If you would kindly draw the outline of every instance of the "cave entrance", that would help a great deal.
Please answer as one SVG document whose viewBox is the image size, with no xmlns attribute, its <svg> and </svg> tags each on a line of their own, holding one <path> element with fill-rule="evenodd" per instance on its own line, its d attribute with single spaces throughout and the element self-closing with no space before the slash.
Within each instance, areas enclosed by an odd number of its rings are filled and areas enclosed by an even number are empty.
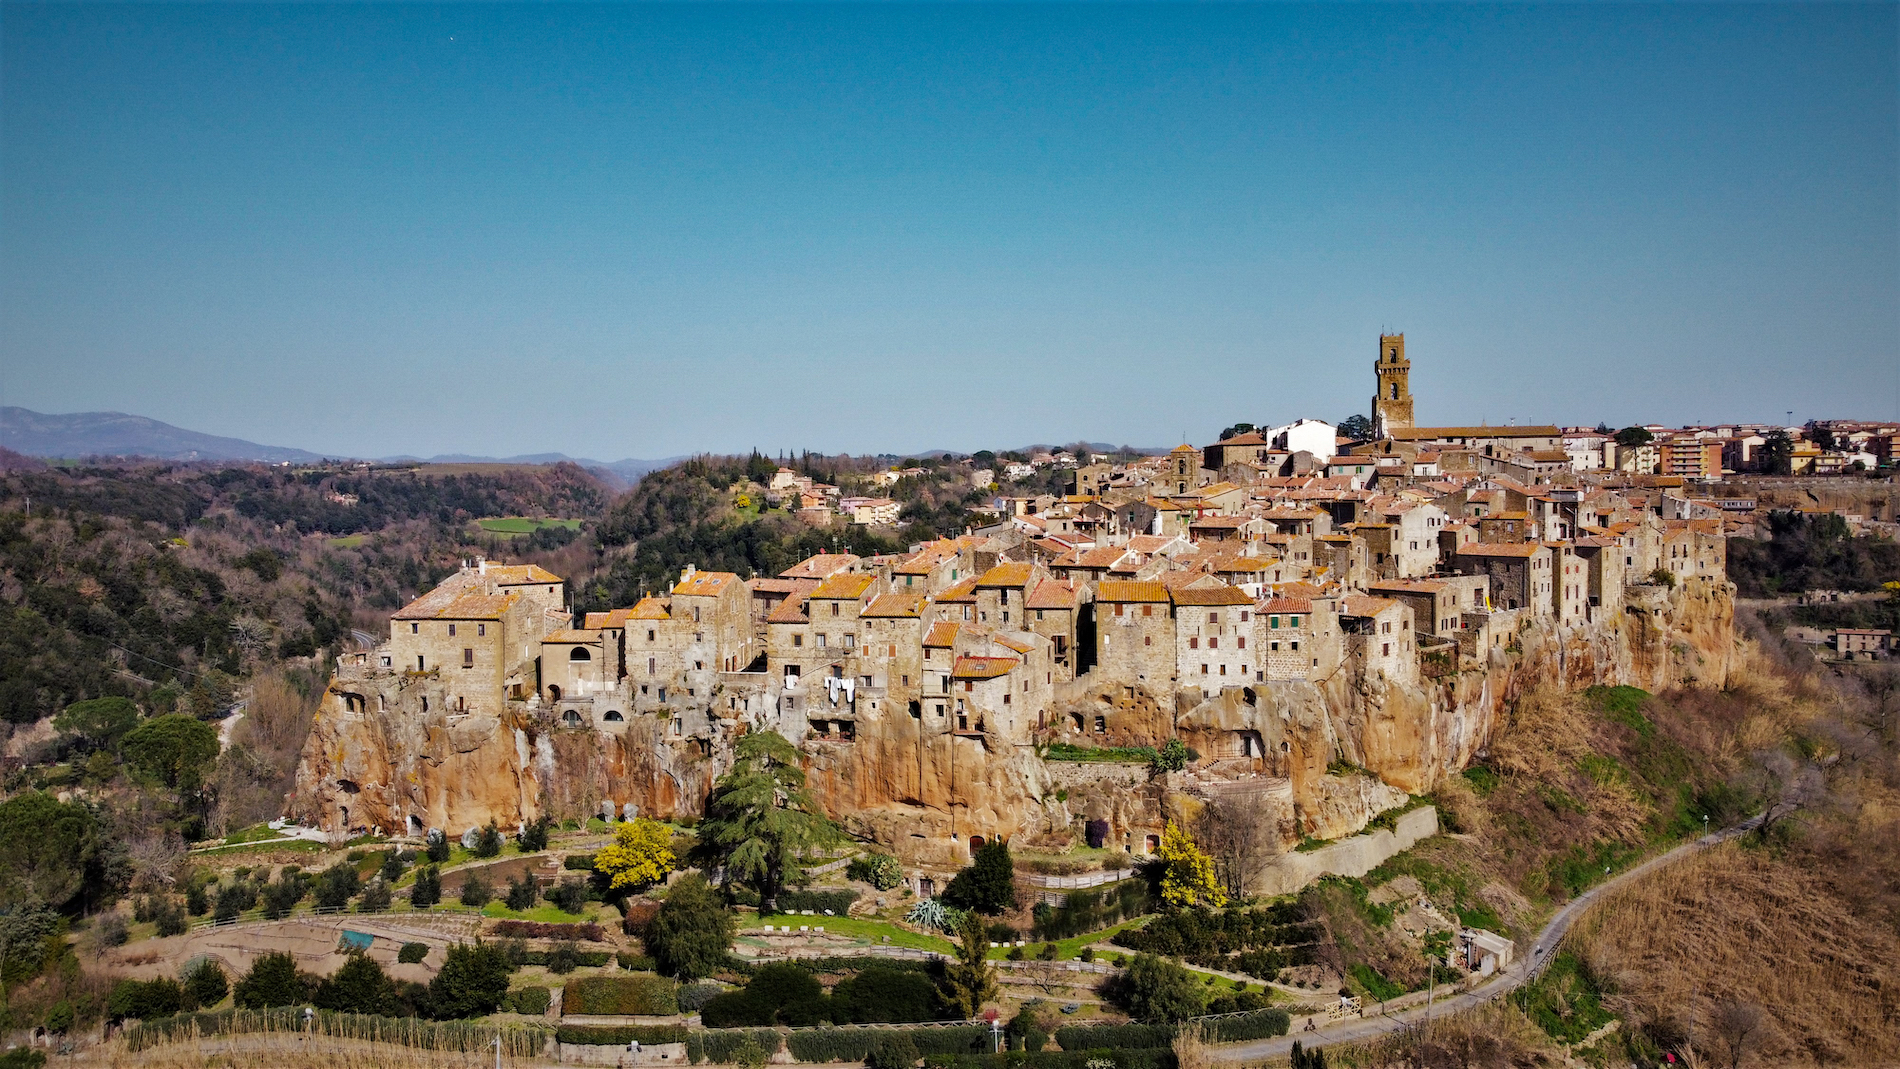
<svg viewBox="0 0 1900 1069">
<path fill-rule="evenodd" d="M 1145 836 L 1144 845 L 1144 849 L 1146 853 L 1152 855 L 1158 853 L 1160 842 L 1159 836 L 1152 834 Z"/>
<path fill-rule="evenodd" d="M 985 837 L 978 835 L 971 835 L 968 840 L 968 848 L 971 855 L 975 856 L 985 843 Z"/>
</svg>

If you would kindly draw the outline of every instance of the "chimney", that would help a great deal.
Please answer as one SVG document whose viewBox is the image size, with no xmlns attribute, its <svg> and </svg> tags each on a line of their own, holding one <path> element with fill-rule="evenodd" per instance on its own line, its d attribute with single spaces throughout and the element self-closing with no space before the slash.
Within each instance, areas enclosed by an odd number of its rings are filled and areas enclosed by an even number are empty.
<svg viewBox="0 0 1900 1069">
<path fill-rule="evenodd" d="M 695 564 L 690 563 L 683 569 L 680 582 L 684 583 L 690 580 L 697 570 Z"/>
<path fill-rule="evenodd" d="M 476 557 L 476 563 L 478 574 L 486 575 L 488 561 L 482 557 Z"/>
</svg>

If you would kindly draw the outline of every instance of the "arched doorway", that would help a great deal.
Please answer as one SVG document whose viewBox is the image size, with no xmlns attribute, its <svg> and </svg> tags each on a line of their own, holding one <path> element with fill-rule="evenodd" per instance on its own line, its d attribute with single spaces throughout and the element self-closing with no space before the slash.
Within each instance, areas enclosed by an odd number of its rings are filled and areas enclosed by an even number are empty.
<svg viewBox="0 0 1900 1069">
<path fill-rule="evenodd" d="M 624 722 L 624 717 L 618 710 L 608 710 L 605 714 L 603 719 L 607 722 Z"/>
<path fill-rule="evenodd" d="M 549 684 L 547 688 L 550 702 L 558 702 L 563 697 L 559 685 Z"/>
<path fill-rule="evenodd" d="M 979 835 L 971 835 L 968 840 L 969 853 L 973 856 L 980 850 L 985 843 L 984 837 Z"/>
</svg>

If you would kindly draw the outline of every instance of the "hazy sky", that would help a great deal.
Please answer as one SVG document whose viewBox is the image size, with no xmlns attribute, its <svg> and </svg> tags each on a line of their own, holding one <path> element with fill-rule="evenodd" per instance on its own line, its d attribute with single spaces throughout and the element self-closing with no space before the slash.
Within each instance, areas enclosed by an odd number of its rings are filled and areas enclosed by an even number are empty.
<svg viewBox="0 0 1900 1069">
<path fill-rule="evenodd" d="M 564 452 L 603 459 L 757 447 L 859 452 L 999 448 L 1035 441 L 1205 442 L 1224 425 L 1365 411 L 1379 330 L 1406 332 L 1420 422 L 1678 422 L 1900 416 L 1900 33 L 1894 5 L 1468 6 L 328 6 L 7 4 L 0 11 L 0 402 L 51 412 L 122 409 L 201 430 L 339 454 Z"/>
</svg>

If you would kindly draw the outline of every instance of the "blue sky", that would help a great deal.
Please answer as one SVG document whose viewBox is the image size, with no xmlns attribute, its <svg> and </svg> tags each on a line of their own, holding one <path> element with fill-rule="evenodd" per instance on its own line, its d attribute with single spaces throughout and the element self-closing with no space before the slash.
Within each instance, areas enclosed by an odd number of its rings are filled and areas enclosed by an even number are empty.
<svg viewBox="0 0 1900 1069">
<path fill-rule="evenodd" d="M 0 23 L 0 402 L 46 411 L 127 410 L 205 431 L 341 454 L 565 452 L 605 459 L 756 448 L 864 452 L 999 448 L 1035 441 L 1204 442 L 1227 423 L 1339 417 L 1368 408 L 1376 334 L 1405 330 L 1421 422 L 1628 422 L 1900 417 L 1900 26 L 1890 5 L 1237 6 L 7 5 Z"/>
</svg>

